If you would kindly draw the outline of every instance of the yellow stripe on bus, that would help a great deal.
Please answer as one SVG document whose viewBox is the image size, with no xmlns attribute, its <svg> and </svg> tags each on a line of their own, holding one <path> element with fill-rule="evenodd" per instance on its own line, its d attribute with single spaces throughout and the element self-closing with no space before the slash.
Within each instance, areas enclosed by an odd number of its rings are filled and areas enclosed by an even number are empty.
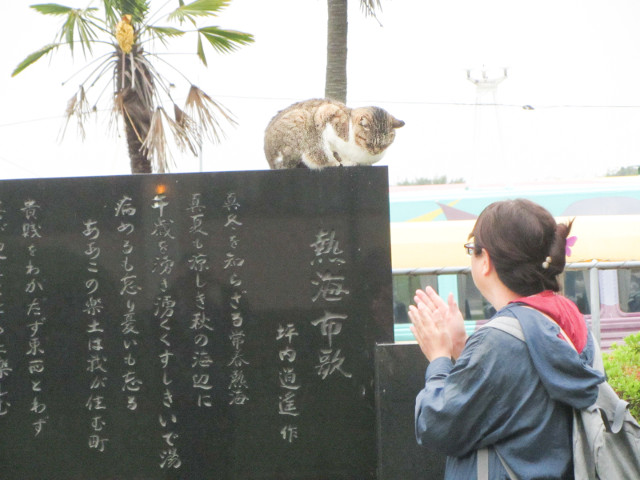
<svg viewBox="0 0 640 480">
<path fill-rule="evenodd" d="M 404 269 L 454 267 L 470 265 L 469 258 L 463 247 L 476 220 L 460 220 L 439 222 L 395 222 L 391 224 L 392 265 L 394 269 Z M 576 216 L 570 236 L 577 236 L 577 242 L 571 248 L 571 256 L 567 256 L 567 262 L 612 261 L 640 261 L 640 215 L 600 215 L 596 216 Z M 567 218 L 557 218 L 563 223 Z"/>
</svg>

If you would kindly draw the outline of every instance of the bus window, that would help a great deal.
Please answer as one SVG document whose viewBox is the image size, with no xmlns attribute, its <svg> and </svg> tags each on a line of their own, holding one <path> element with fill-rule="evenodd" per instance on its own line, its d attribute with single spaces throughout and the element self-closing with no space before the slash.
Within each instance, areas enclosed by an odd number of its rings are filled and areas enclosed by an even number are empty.
<svg viewBox="0 0 640 480">
<path fill-rule="evenodd" d="M 413 275 L 399 274 L 393 276 L 394 323 L 410 323 L 407 312 L 408 306 L 412 304 L 415 291 L 430 286 L 446 301 L 450 291 L 453 292 L 465 320 L 482 320 L 491 318 L 496 311 L 482 296 L 475 286 L 470 273 L 459 273 L 461 274 L 423 275 Z M 443 291 L 440 287 L 445 286 Z"/>
<path fill-rule="evenodd" d="M 491 318 L 496 311 L 484 298 L 474 284 L 470 273 L 462 273 L 457 275 L 458 287 L 458 294 L 459 298 L 458 305 L 462 313 L 465 320 L 482 320 Z"/>
<path fill-rule="evenodd" d="M 618 283 L 619 304 L 620 308 L 623 312 L 640 312 L 640 269 L 619 269 L 617 273 Z"/>
<path fill-rule="evenodd" d="M 394 323 L 410 323 L 407 311 L 409 306 L 414 303 L 413 299 L 415 295 L 416 290 L 425 288 L 429 285 L 437 291 L 437 275 L 408 275 L 403 274 L 399 275 L 393 275 L 393 297 Z"/>
<path fill-rule="evenodd" d="M 589 277 L 589 270 L 565 270 L 564 275 L 563 294 L 577 305 L 579 310 L 583 315 L 590 314 L 590 302 L 588 293 Z"/>
</svg>

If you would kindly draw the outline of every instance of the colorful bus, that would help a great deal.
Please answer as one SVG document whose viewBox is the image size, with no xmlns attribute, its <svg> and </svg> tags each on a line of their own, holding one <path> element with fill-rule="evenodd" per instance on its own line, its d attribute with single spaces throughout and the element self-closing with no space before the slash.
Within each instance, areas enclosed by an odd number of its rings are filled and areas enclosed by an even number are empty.
<svg viewBox="0 0 640 480">
<path fill-rule="evenodd" d="M 470 275 L 469 259 L 462 246 L 466 242 L 478 214 L 493 201 L 509 198 L 527 198 L 544 206 L 560 221 L 574 218 L 566 269 L 562 281 L 565 294 L 576 303 L 605 350 L 628 334 L 640 331 L 640 177 L 610 177 L 589 181 L 483 187 L 460 185 L 390 187 L 390 209 L 394 302 L 395 341 L 413 341 L 406 312 L 416 289 L 431 285 L 444 297 L 452 292 L 464 315 L 468 332 L 472 332 L 493 314 L 492 308 L 482 297 L 475 287 Z"/>
</svg>

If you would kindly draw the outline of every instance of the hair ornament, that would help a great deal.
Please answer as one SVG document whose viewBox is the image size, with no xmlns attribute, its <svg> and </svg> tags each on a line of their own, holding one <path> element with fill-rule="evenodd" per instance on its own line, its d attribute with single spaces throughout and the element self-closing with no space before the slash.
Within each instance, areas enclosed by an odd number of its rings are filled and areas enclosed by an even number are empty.
<svg viewBox="0 0 640 480">
<path fill-rule="evenodd" d="M 547 269 L 548 269 L 552 261 L 552 257 L 551 256 L 547 256 L 545 260 L 542 264 L 542 268 L 546 270 Z"/>
<path fill-rule="evenodd" d="M 577 241 L 578 237 L 576 236 L 571 236 L 566 239 L 566 241 L 565 252 L 566 256 L 571 256 L 572 252 L 571 247 L 575 245 Z"/>
</svg>

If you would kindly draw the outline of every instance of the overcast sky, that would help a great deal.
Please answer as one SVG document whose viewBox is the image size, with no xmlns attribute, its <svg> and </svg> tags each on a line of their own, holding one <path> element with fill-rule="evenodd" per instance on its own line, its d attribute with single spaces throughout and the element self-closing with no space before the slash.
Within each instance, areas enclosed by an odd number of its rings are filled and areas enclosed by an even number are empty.
<svg viewBox="0 0 640 480">
<path fill-rule="evenodd" d="M 640 165 L 640 3 L 634 0 L 501 0 L 449 0 L 445 2 L 422 0 L 384 0 L 378 22 L 361 14 L 357 0 L 350 0 L 349 16 L 348 106 L 378 105 L 406 122 L 381 164 L 389 166 L 390 182 L 422 177 L 445 176 L 479 183 L 601 176 L 624 165 Z M 181 55 L 195 49 L 181 46 L 175 58 L 188 78 L 233 111 L 239 123 L 221 146 L 204 146 L 201 165 L 205 171 L 268 169 L 262 148 L 264 127 L 277 111 L 296 101 L 323 96 L 326 52 L 326 0 L 232 0 L 231 6 L 210 23 L 255 34 L 256 43 L 226 56 L 209 53 L 209 69 L 200 66 L 196 58 Z M 83 78 L 81 74 L 62 84 L 85 64 L 79 54 L 74 64 L 63 57 L 61 63 L 44 59 L 12 79 L 9 74 L 24 57 L 52 40 L 59 23 L 28 8 L 32 1 L 11 0 L 0 5 L 0 41 L 3 46 L 0 76 L 0 178 L 125 174 L 130 172 L 124 140 L 108 130 L 109 115 L 99 116 L 81 144 L 72 125 L 63 142 L 58 142 L 66 104 Z M 492 92 L 480 97 L 466 73 L 478 77 L 484 64 L 490 77 L 500 78 L 505 67 L 508 75 L 494 91 L 498 106 L 474 104 L 495 102 Z M 201 161 L 188 156 L 179 156 L 176 171 L 198 171 Z M 184 99 L 187 87 L 176 77 L 176 97 Z M 62 0 L 68 6 L 87 6 L 85 0 Z M 152 6 L 165 2 L 152 0 Z"/>
</svg>

